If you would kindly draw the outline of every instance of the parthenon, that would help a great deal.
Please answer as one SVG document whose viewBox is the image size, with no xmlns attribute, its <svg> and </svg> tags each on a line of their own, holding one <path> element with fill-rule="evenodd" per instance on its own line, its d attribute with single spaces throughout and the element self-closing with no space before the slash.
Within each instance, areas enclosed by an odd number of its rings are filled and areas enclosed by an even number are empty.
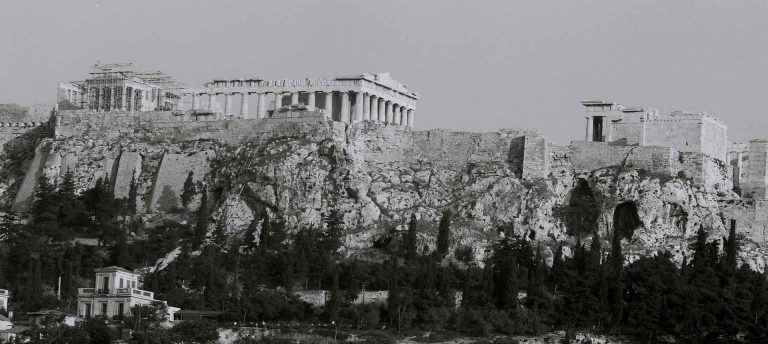
<svg viewBox="0 0 768 344">
<path fill-rule="evenodd" d="M 146 72 L 135 69 L 132 63 L 117 63 L 113 64 L 97 64 L 91 67 L 91 77 L 83 81 L 65 82 L 59 83 L 57 102 L 60 109 L 92 109 L 104 111 L 122 110 L 137 111 L 171 110 L 178 101 L 177 90 L 183 87 L 183 85 L 159 71 Z"/>
<path fill-rule="evenodd" d="M 234 119 L 261 119 L 275 116 L 285 109 L 294 107 L 321 112 L 329 120 L 350 123 L 365 121 L 375 121 L 408 127 L 414 127 L 416 104 L 419 98 L 418 94 L 409 90 L 407 86 L 393 79 L 389 73 L 366 73 L 349 77 L 267 80 L 256 78 L 215 79 L 198 87 L 187 87 L 161 72 L 145 72 L 135 69 L 131 63 L 125 64 L 97 64 L 92 67 L 91 77 L 83 81 L 59 83 L 57 103 L 60 109 L 87 109 L 103 111 L 185 111 L 201 118 Z M 237 97 L 239 104 L 233 102 Z"/>
<path fill-rule="evenodd" d="M 367 120 L 389 123 L 410 127 L 414 125 L 416 103 L 419 95 L 409 90 L 407 86 L 391 78 L 389 73 L 366 74 L 345 77 L 292 80 L 264 80 L 259 78 L 241 79 L 216 79 L 207 83 L 203 87 L 182 90 L 181 95 L 191 101 L 191 110 L 202 110 L 201 101 L 205 103 L 205 110 L 215 111 L 219 96 L 224 96 L 224 107 L 222 113 L 227 117 L 254 118 L 267 118 L 276 110 L 286 106 L 304 105 L 311 109 L 317 108 L 323 110 L 327 118 L 342 122 L 357 122 Z M 249 112 L 249 99 L 252 94 L 256 99 L 256 114 Z M 240 98 L 239 114 L 236 114 L 233 104 L 233 95 Z"/>
</svg>

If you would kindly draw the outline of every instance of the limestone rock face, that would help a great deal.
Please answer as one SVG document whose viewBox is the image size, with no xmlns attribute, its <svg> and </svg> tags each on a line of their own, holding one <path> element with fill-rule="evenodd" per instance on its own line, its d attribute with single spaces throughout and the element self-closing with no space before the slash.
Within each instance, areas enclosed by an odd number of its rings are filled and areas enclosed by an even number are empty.
<svg viewBox="0 0 768 344">
<path fill-rule="evenodd" d="M 419 220 L 419 249 L 434 250 L 439 220 L 445 210 L 453 212 L 451 257 L 456 248 L 471 247 L 476 260 L 482 260 L 487 246 L 500 235 L 500 227 L 552 247 L 561 242 L 572 247 L 577 240 L 568 233 L 558 210 L 567 205 L 579 179 L 585 180 L 594 196 L 599 215 L 596 226 L 601 240 L 608 246 L 613 232 L 614 212 L 619 204 L 632 203 L 642 224 L 625 241 L 629 258 L 670 249 L 681 262 L 700 225 L 709 229 L 714 240 L 727 234 L 721 219 L 717 195 L 695 186 L 688 180 L 658 177 L 637 169 L 614 167 L 588 171 L 567 171 L 546 176 L 523 178 L 526 163 L 523 145 L 532 137 L 529 132 L 510 130 L 482 134 L 441 131 L 416 131 L 396 126 L 367 122 L 349 124 L 320 120 L 275 124 L 249 134 L 248 138 L 234 143 L 229 139 L 167 139 L 163 137 L 100 136 L 92 131 L 89 136 L 49 139 L 40 145 L 29 170 L 57 171 L 49 176 L 57 179 L 68 170 L 74 173 L 81 191 L 93 186 L 98 178 L 109 178 L 125 195 L 127 182 L 135 175 L 139 209 L 155 213 L 158 194 L 166 184 L 178 194 L 188 171 L 194 170 L 194 182 L 207 188 L 212 212 L 211 231 L 217 226 L 224 226 L 229 236 L 241 237 L 259 225 L 251 225 L 265 215 L 282 217 L 291 232 L 307 228 L 324 228 L 323 217 L 333 207 L 341 212 L 347 227 L 344 251 L 348 256 L 365 254 L 377 238 L 405 229 L 412 214 Z M 762 267 L 762 259 L 752 250 L 748 263 Z M 200 198 L 198 193 L 190 210 L 196 209 Z M 544 254 L 551 257 L 552 249 L 547 248 Z"/>
</svg>

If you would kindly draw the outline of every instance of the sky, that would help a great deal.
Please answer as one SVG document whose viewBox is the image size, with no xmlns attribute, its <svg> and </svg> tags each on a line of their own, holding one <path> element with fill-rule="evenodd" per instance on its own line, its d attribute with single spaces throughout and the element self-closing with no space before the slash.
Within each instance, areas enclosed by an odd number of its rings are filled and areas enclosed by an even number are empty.
<svg viewBox="0 0 768 344">
<path fill-rule="evenodd" d="M 665 113 L 677 110 L 703 111 L 726 122 L 730 141 L 767 138 L 768 58 L 768 1 L 599 1 L 595 0 L 469 1 L 436 0 L 378 1 L 285 0 L 271 1 L 215 1 L 141 0 L 119 1 L 75 0 L 62 1 L 2 0 L 0 16 L 0 103 L 55 103 L 57 82 L 84 79 L 93 63 L 131 62 L 147 70 L 160 70 L 194 87 L 218 77 L 260 77 L 266 79 L 294 79 L 387 72 L 421 96 L 416 109 L 416 127 L 422 129 L 441 128 L 481 132 L 509 128 L 537 129 L 557 145 L 584 138 L 586 120 L 580 100 L 599 99 L 633 107 L 652 106 Z"/>
</svg>

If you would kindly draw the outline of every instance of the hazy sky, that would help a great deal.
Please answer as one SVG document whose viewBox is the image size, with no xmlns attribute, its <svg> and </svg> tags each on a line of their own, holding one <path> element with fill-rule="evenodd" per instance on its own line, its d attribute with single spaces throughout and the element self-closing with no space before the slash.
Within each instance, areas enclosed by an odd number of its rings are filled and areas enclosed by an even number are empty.
<svg viewBox="0 0 768 344">
<path fill-rule="evenodd" d="M 269 79 L 296 78 L 360 74 L 364 72 L 388 72 L 421 95 L 416 112 L 416 127 L 488 131 L 504 128 L 536 128 L 558 144 L 582 138 L 585 124 L 580 99 L 602 99 L 630 106 L 654 106 L 664 112 L 680 109 L 704 111 L 727 122 L 731 141 L 767 137 L 768 62 L 768 1 L 445 1 L 285 1 L 170 1 L 166 0 L 94 1 L 1 1 L 0 12 L 0 103 L 54 103 L 57 81 L 84 79 L 93 63 L 132 62 L 145 69 L 163 71 L 193 86 L 217 77 L 257 76 Z"/>
</svg>

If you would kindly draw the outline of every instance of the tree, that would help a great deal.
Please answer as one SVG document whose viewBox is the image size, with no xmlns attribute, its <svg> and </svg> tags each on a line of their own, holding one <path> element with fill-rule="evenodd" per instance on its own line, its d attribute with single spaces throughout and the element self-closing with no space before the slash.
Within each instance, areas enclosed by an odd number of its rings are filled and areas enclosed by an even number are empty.
<svg viewBox="0 0 768 344">
<path fill-rule="evenodd" d="M 450 244 L 450 225 L 452 217 L 452 214 L 450 210 L 448 210 L 443 213 L 439 225 L 439 229 L 437 239 L 437 254 L 439 258 L 444 258 L 448 252 Z"/>
<path fill-rule="evenodd" d="M 129 317 L 126 317 L 125 321 L 126 327 L 136 331 L 145 331 L 145 330 L 158 328 L 161 323 L 167 320 L 167 306 L 161 301 L 155 301 L 147 305 L 136 305 L 131 308 L 131 313 Z"/>
<path fill-rule="evenodd" d="M 184 209 L 188 211 L 188 207 L 196 193 L 196 189 L 193 178 L 193 171 L 189 171 L 189 172 L 183 185 L 183 190 L 181 196 L 181 203 Z"/>
<path fill-rule="evenodd" d="M 59 206 L 56 192 L 54 187 L 44 174 L 39 177 L 33 202 L 30 210 L 30 214 L 32 227 L 37 234 L 44 235 L 51 237 L 55 240 L 64 238 L 60 237 L 59 224 Z"/>
<path fill-rule="evenodd" d="M 416 258 L 417 254 L 417 238 L 418 224 L 415 213 L 413 213 L 410 218 L 407 230 L 403 238 L 402 254 L 406 261 L 411 261 Z"/>
<path fill-rule="evenodd" d="M 134 171 L 129 187 L 128 198 L 127 202 L 128 210 L 129 214 L 136 215 L 137 211 L 138 193 L 138 183 L 136 174 Z"/>
<path fill-rule="evenodd" d="M 339 311 L 341 307 L 341 293 L 339 289 L 339 270 L 335 265 L 332 269 L 332 283 L 331 294 L 329 302 L 328 312 L 329 320 L 334 321 L 338 321 Z"/>
<path fill-rule="evenodd" d="M 491 268 L 493 272 L 493 289 L 494 303 L 497 309 L 504 310 L 510 310 L 517 307 L 517 297 L 518 291 L 517 276 L 518 272 L 517 267 L 518 266 L 513 248 L 514 243 L 512 237 L 505 237 L 493 247 L 492 263 Z"/>
<path fill-rule="evenodd" d="M 738 248 L 739 247 L 736 235 L 736 224 L 735 220 L 731 220 L 731 225 L 728 238 L 724 240 L 724 263 L 723 269 L 726 274 L 733 274 L 736 270 L 737 266 L 737 262 Z"/>
<path fill-rule="evenodd" d="M 196 221 L 194 234 L 194 238 L 193 242 L 197 245 L 201 245 L 208 233 L 208 204 L 207 189 L 204 187 L 202 191 L 202 195 L 199 208 L 198 208 L 196 216 Z"/>
<path fill-rule="evenodd" d="M 215 322 L 204 320 L 198 320 L 194 321 L 188 321 L 182 322 L 174 326 L 170 331 L 174 341 L 179 341 L 193 343 L 210 343 L 216 341 L 218 338 L 217 325 Z"/>
<path fill-rule="evenodd" d="M 158 199 L 158 210 L 166 213 L 170 213 L 174 212 L 178 210 L 178 203 L 177 198 L 174 192 L 169 185 L 165 185 L 162 190 L 160 195 Z"/>
</svg>

